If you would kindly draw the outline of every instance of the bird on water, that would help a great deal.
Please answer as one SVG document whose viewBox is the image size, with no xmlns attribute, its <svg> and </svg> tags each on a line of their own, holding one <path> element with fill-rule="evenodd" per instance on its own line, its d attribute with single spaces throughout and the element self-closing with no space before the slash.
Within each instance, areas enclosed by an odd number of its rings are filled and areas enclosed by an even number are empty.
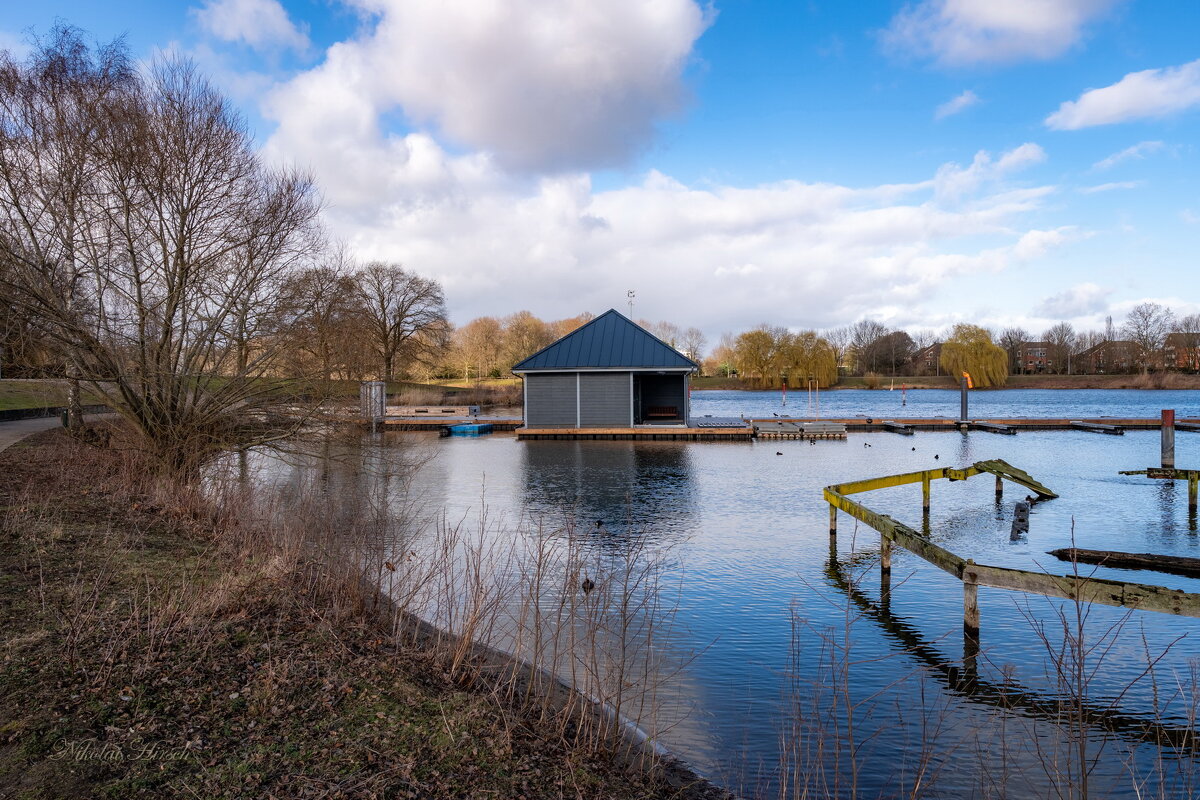
<svg viewBox="0 0 1200 800">
<path fill-rule="evenodd" d="M 581 584 L 581 588 L 585 595 L 588 595 L 595 587 L 595 582 L 589 578 L 585 576 Z"/>
</svg>

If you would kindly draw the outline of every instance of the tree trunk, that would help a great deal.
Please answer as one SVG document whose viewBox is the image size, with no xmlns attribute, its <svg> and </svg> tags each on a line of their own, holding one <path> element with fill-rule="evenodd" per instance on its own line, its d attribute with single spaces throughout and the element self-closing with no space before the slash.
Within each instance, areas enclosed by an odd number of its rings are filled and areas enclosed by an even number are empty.
<svg viewBox="0 0 1200 800">
<path fill-rule="evenodd" d="M 78 376 L 78 368 L 73 364 L 68 367 L 68 429 L 73 432 L 77 432 L 83 427 L 83 412 L 81 398 L 80 382 Z"/>
</svg>

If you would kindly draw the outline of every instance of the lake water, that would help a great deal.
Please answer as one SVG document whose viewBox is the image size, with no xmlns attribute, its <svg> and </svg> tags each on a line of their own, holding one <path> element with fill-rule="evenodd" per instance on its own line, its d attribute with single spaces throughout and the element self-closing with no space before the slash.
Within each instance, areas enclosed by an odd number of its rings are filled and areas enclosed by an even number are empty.
<svg viewBox="0 0 1200 800">
<path fill-rule="evenodd" d="M 693 391 L 691 401 L 692 415 L 767 417 L 774 415 L 804 417 L 814 416 L 816 410 L 824 418 L 848 418 L 859 416 L 878 418 L 959 418 L 960 393 L 956 390 L 930 389 L 901 391 L 898 384 L 894 391 L 849 389 L 821 391 L 815 401 L 803 390 L 788 390 L 786 406 L 781 391 L 749 391 L 715 390 Z M 1200 390 L 1070 390 L 1003 389 L 969 391 L 969 417 L 979 419 L 1032 417 L 1047 418 L 1090 418 L 1107 416 L 1122 418 L 1158 418 L 1162 409 L 1175 409 L 1179 417 L 1200 417 Z"/>
<path fill-rule="evenodd" d="M 571 529 L 596 551 L 615 557 L 635 547 L 662 560 L 661 587 L 672 609 L 671 624 L 653 645 L 673 667 L 662 692 L 665 704 L 658 719 L 644 721 L 666 746 L 713 779 L 748 796 L 791 797 L 797 780 L 833 796 L 1048 797 L 1069 790 L 1082 729 L 1093 797 L 1193 797 L 1200 781 L 1197 755 L 1142 740 L 1177 741 L 1194 729 L 1195 672 L 1200 656 L 1200 620 L 1085 605 L 1087 702 L 1061 704 L 1074 695 L 1062 650 L 1062 620 L 1075 621 L 1075 606 L 1000 590 L 980 589 L 982 651 L 974 683 L 963 683 L 962 588 L 956 580 L 903 551 L 894 552 L 890 602 L 880 602 L 877 534 L 842 514 L 836 551 L 830 550 L 823 486 L 848 480 L 1001 458 L 1027 471 L 1062 496 L 1035 506 L 1028 535 L 1011 542 L 1012 505 L 1025 494 L 1013 485 L 997 504 L 991 476 L 934 484 L 928 536 L 976 562 L 1063 573 L 1070 569 L 1045 551 L 1067 546 L 1200 556 L 1198 522 L 1188 514 L 1186 485 L 1116 474 L 1157 464 L 1159 433 L 1134 431 L 1120 438 L 1076 432 L 1024 432 L 1012 437 L 981 433 L 851 434 L 846 441 L 692 442 L 519 441 L 510 435 L 440 439 L 424 434 L 388 433 L 334 446 L 266 469 L 287 481 L 320 471 L 333 499 L 417 452 L 424 463 L 397 491 L 406 513 L 469 522 L 485 510 L 492 535 L 520 537 L 533 527 L 551 537 Z M 1188 393 L 1147 393 L 1146 399 L 1112 392 L 1057 399 L 1049 416 L 1093 416 L 1078 409 L 1091 402 L 1119 416 L 1156 416 L 1160 407 L 1185 411 Z M 922 528 L 919 484 L 857 496 L 866 505 Z M 1099 568 L 1093 574 L 1200 592 L 1200 580 Z M 844 409 L 874 414 L 895 394 L 845 391 Z M 692 403 L 702 413 L 730 413 L 718 404 L 764 393 L 696 392 Z M 1200 434 L 1178 434 L 1177 464 L 1200 465 Z"/>
</svg>

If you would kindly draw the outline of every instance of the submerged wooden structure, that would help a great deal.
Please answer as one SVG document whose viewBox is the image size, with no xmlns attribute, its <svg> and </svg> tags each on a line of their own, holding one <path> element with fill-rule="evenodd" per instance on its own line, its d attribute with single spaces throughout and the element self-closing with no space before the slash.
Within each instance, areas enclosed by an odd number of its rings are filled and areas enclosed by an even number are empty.
<svg viewBox="0 0 1200 800">
<path fill-rule="evenodd" d="M 922 485 L 923 513 L 929 515 L 931 488 L 933 480 L 963 481 L 980 474 L 995 475 L 997 500 L 1002 496 L 1003 481 L 1007 480 L 1034 492 L 1039 500 L 1049 500 L 1059 496 L 1026 473 L 1002 460 L 979 461 L 965 468 L 944 468 L 871 478 L 828 486 L 823 491 L 830 508 L 829 532 L 831 551 L 836 545 L 838 511 L 842 511 L 872 527 L 881 534 L 881 587 L 885 597 L 890 593 L 891 554 L 893 546 L 900 546 L 962 582 L 964 595 L 964 657 L 971 660 L 978 651 L 980 621 L 977 590 L 981 586 L 1033 593 L 1072 601 L 1093 603 L 1200 618 L 1200 595 L 1160 586 L 1091 577 L 1077 574 L 1059 575 L 976 563 L 937 544 L 907 525 L 851 499 L 849 495 L 885 488 L 918 483 Z"/>
</svg>

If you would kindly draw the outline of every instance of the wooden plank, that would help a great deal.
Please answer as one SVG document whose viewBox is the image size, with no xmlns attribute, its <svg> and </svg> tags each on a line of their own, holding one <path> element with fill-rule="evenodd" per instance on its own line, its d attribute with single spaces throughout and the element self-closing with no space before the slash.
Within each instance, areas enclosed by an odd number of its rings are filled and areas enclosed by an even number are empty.
<svg viewBox="0 0 1200 800">
<path fill-rule="evenodd" d="M 833 491 L 825 489 L 825 498 L 832 505 L 858 519 L 901 546 L 935 566 L 961 579 L 963 566 L 966 562 L 955 554 L 937 545 L 925 538 L 909 527 L 889 516 L 878 513 Z"/>
<path fill-rule="evenodd" d="M 1077 548 L 1061 548 L 1046 552 L 1062 560 L 1118 568 L 1156 571 L 1192 577 L 1200 577 L 1200 558 L 1194 558 L 1146 553 L 1131 553 L 1116 551 L 1106 551 Z"/>
<path fill-rule="evenodd" d="M 993 459 L 985 461 L 977 462 L 972 466 L 978 471 L 991 473 L 1023 486 L 1037 493 L 1040 498 L 1047 499 L 1058 498 L 1057 494 L 1033 478 L 1027 472 L 1016 467 L 1001 459 Z"/>
<path fill-rule="evenodd" d="M 1010 590 L 1041 594 L 1073 601 L 1089 602 L 1192 617 L 1200 617 L 1200 595 L 1153 585 L 1148 585 L 1085 577 L 1064 576 L 984 565 L 970 564 L 965 571 L 981 585 Z"/>
<path fill-rule="evenodd" d="M 909 425 L 893 421 L 883 421 L 883 426 L 887 431 L 903 435 L 914 435 L 914 429 Z"/>
<path fill-rule="evenodd" d="M 872 478 L 835 485 L 827 487 L 826 491 L 832 490 L 838 494 L 846 495 L 921 482 L 928 476 L 932 479 L 945 478 L 945 469 L 934 469 L 925 471 L 908 473 Z"/>
<path fill-rule="evenodd" d="M 1010 425 L 988 422 L 973 422 L 969 424 L 969 428 L 1002 435 L 1015 435 L 1017 432 L 1015 428 Z"/>
<path fill-rule="evenodd" d="M 1124 435 L 1124 429 L 1120 426 L 1116 425 L 1079 421 L 1070 421 L 1071 428 L 1090 432 L 1112 435 Z"/>
</svg>

